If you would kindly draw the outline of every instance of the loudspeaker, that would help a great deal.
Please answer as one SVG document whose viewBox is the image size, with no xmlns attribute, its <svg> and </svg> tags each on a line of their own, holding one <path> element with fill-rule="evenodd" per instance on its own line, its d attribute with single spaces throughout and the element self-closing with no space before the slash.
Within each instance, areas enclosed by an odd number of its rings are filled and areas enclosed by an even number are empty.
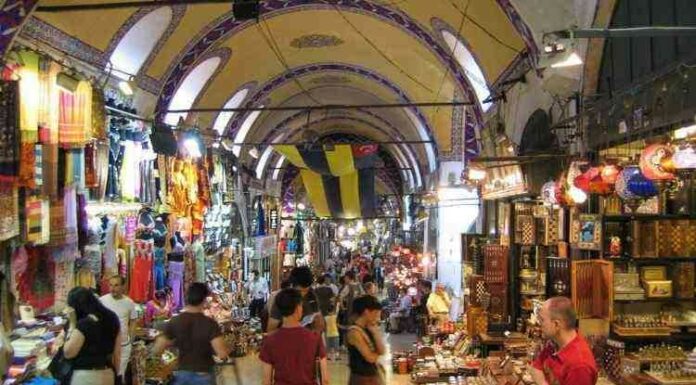
<svg viewBox="0 0 696 385">
<path fill-rule="evenodd" d="M 243 20 L 258 19 L 259 15 L 259 8 L 260 10 L 259 0 L 238 0 L 233 3 L 233 14 L 236 20 Z"/>
</svg>

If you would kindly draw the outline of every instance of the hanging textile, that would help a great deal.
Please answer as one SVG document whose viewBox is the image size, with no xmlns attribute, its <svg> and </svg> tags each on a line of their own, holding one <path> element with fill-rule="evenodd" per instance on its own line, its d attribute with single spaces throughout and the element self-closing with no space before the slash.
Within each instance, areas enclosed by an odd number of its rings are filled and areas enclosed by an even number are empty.
<svg viewBox="0 0 696 385">
<path fill-rule="evenodd" d="M 326 146 L 321 149 L 306 149 L 300 146 L 288 145 L 278 145 L 273 147 L 282 154 L 294 165 L 300 169 L 300 173 L 309 198 L 312 203 L 318 217 L 351 218 L 375 216 L 375 193 L 374 170 L 372 166 L 377 156 L 377 145 L 342 145 Z"/>
<path fill-rule="evenodd" d="M 184 273 L 185 267 L 183 262 L 170 261 L 168 265 L 168 284 L 172 291 L 172 306 L 173 310 L 178 310 L 183 307 L 184 293 Z"/>
<path fill-rule="evenodd" d="M 143 303 L 152 297 L 151 289 L 153 262 L 153 251 L 154 243 L 151 241 L 137 240 L 135 242 L 136 255 L 133 264 L 133 269 L 132 276 L 130 280 L 130 287 L 129 296 L 136 302 Z"/>
<path fill-rule="evenodd" d="M 67 304 L 67 297 L 70 290 L 74 287 L 75 281 L 75 265 L 74 260 L 66 260 L 64 261 L 60 261 L 55 263 L 55 282 L 54 286 L 55 298 L 55 306 L 54 310 L 57 312 L 61 311 Z"/>
<path fill-rule="evenodd" d="M 104 97 L 104 91 L 100 88 L 94 85 L 92 89 L 91 110 L 91 125 L 92 137 L 101 140 L 107 139 L 107 132 L 106 128 L 107 116 L 105 107 L 106 103 Z"/>
<path fill-rule="evenodd" d="M 50 210 L 50 244 L 55 246 L 59 245 L 77 243 L 77 205 L 76 190 L 72 187 L 64 188 L 64 195 L 57 199 L 52 200 Z"/>
<path fill-rule="evenodd" d="M 166 275 L 165 268 L 166 252 L 163 247 L 155 247 L 153 255 L 154 260 L 153 269 L 153 277 L 155 286 L 155 290 L 163 290 L 166 285 Z"/>
<path fill-rule="evenodd" d="M 39 245 L 48 243 L 50 239 L 50 206 L 48 201 L 36 196 L 28 196 L 25 200 L 25 210 L 26 232 L 25 238 L 29 244 Z"/>
<path fill-rule="evenodd" d="M 60 88 L 57 83 L 57 76 L 61 70 L 61 66 L 48 58 L 42 57 L 39 61 L 39 109 L 38 114 L 39 136 L 40 142 L 46 144 L 58 144 L 59 115 L 59 94 Z"/>
<path fill-rule="evenodd" d="M 254 231 L 254 235 L 257 236 L 264 236 L 266 235 L 265 224 L 265 215 L 262 202 L 260 200 L 257 207 L 256 229 L 255 227 Z"/>
<path fill-rule="evenodd" d="M 303 228 L 300 222 L 301 221 L 297 221 L 295 226 L 294 239 L 294 245 L 296 250 L 296 254 L 298 258 L 302 258 L 304 254 L 304 233 Z"/>
<path fill-rule="evenodd" d="M 39 91 L 40 87 L 39 76 L 39 55 L 29 51 L 20 53 L 20 58 L 23 64 L 17 72 L 20 79 L 19 84 L 19 109 L 20 145 L 21 161 L 19 165 L 19 185 L 22 187 L 35 188 L 35 167 L 34 146 L 38 140 L 39 112 Z"/>
<path fill-rule="evenodd" d="M 19 172 L 19 160 L 17 148 L 17 143 L 19 142 L 18 101 L 19 84 L 14 81 L 2 81 L 0 84 L 0 182 L 5 183 L 14 183 L 17 179 Z"/>
<path fill-rule="evenodd" d="M 59 90 L 59 142 L 61 146 L 70 148 L 83 146 L 91 138 L 91 129 L 92 91 L 90 83 L 85 81 L 80 81 L 75 92 L 71 92 L 64 90 Z"/>
<path fill-rule="evenodd" d="M 40 311 L 52 307 L 55 301 L 54 292 L 55 264 L 50 256 L 48 248 L 40 246 L 38 247 L 25 247 L 27 255 L 27 267 L 19 278 L 18 285 L 20 300 L 27 302 Z"/>
<path fill-rule="evenodd" d="M 19 235 L 20 231 L 19 208 L 19 194 L 17 188 L 4 186 L 0 188 L 0 241 L 4 241 Z"/>
<path fill-rule="evenodd" d="M 43 185 L 43 191 L 44 195 L 52 197 L 56 196 L 58 193 L 58 179 L 59 149 L 57 144 L 44 144 L 42 147 L 43 175 L 42 173 Z"/>
</svg>

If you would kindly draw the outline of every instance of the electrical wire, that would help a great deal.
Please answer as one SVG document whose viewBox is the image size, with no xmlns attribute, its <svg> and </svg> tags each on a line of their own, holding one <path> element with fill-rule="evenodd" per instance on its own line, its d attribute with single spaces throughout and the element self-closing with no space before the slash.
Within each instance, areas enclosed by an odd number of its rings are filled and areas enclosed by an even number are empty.
<svg viewBox="0 0 696 385">
<path fill-rule="evenodd" d="M 334 4 L 333 7 L 343 19 L 358 35 L 390 64 L 394 67 L 401 73 L 417 84 L 431 93 L 434 91 L 421 82 L 416 78 L 407 72 L 393 60 L 381 50 L 364 34 L 345 16 L 338 6 L 339 5 Z"/>
<path fill-rule="evenodd" d="M 268 46 L 274 54 L 279 63 L 283 66 L 286 72 L 290 73 L 290 67 L 285 59 L 282 54 L 276 40 L 275 39 L 268 24 L 265 19 L 263 19 L 255 25 Z M 322 103 L 317 100 L 312 96 L 310 92 L 306 90 L 295 76 L 291 78 L 296 85 L 310 100 L 318 105 L 322 105 Z M 261 26 L 262 23 L 265 26 L 268 32 L 268 37 Z"/>
<path fill-rule="evenodd" d="M 466 12 L 468 12 L 468 8 L 471 2 L 467 3 L 467 4 L 463 14 L 459 27 L 457 31 L 457 35 L 454 47 L 451 50 L 449 59 L 454 61 L 454 55 L 458 46 L 460 43 L 458 36 L 461 36 L 461 32 L 463 28 L 466 18 Z M 435 100 L 439 100 L 440 95 L 445 82 L 450 72 L 450 66 L 446 66 L 446 71 L 442 78 L 436 95 Z M 437 114 L 440 110 L 438 106 L 435 111 L 430 114 L 431 121 L 433 113 Z"/>
<path fill-rule="evenodd" d="M 506 43 L 492 33 L 486 28 L 477 21 L 464 13 L 455 3 L 453 0 L 450 0 L 450 2 L 454 8 L 458 11 L 465 17 L 469 20 L 483 32 L 501 45 L 509 49 L 517 54 L 521 53 L 521 51 L 510 45 Z M 472 2 L 476 0 L 468 0 L 467 7 Z"/>
</svg>

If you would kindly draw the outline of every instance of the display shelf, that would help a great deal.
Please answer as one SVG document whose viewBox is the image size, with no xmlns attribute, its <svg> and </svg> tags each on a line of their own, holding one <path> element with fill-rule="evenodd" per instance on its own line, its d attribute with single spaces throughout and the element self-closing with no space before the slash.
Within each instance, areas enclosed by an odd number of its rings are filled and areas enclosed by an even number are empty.
<svg viewBox="0 0 696 385">
<path fill-rule="evenodd" d="M 635 258 L 631 257 L 627 258 L 624 257 L 620 258 L 607 258 L 607 260 L 615 262 L 619 262 L 634 263 L 641 265 L 646 264 L 669 264 L 673 262 L 696 262 L 696 257 L 667 257 L 653 258 L 645 257 Z"/>
<path fill-rule="evenodd" d="M 659 220 L 692 219 L 696 219 L 696 215 L 682 214 L 668 214 L 664 215 L 660 214 L 637 214 L 635 215 L 607 215 L 603 216 L 603 220 L 607 222 L 629 222 L 635 220 Z"/>
</svg>

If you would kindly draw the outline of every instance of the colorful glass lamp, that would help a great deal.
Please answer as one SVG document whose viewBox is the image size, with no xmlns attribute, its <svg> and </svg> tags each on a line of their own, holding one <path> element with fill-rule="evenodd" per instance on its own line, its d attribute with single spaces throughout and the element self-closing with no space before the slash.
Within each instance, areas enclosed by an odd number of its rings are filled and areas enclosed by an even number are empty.
<svg viewBox="0 0 696 385">
<path fill-rule="evenodd" d="M 648 146 L 642 151 L 639 164 L 642 174 L 648 179 L 654 182 L 659 192 L 659 204 L 661 213 L 666 215 L 667 207 L 666 203 L 667 199 L 666 192 L 675 178 L 675 170 L 672 158 L 674 153 L 670 145 L 664 144 L 653 144 Z"/>
</svg>

